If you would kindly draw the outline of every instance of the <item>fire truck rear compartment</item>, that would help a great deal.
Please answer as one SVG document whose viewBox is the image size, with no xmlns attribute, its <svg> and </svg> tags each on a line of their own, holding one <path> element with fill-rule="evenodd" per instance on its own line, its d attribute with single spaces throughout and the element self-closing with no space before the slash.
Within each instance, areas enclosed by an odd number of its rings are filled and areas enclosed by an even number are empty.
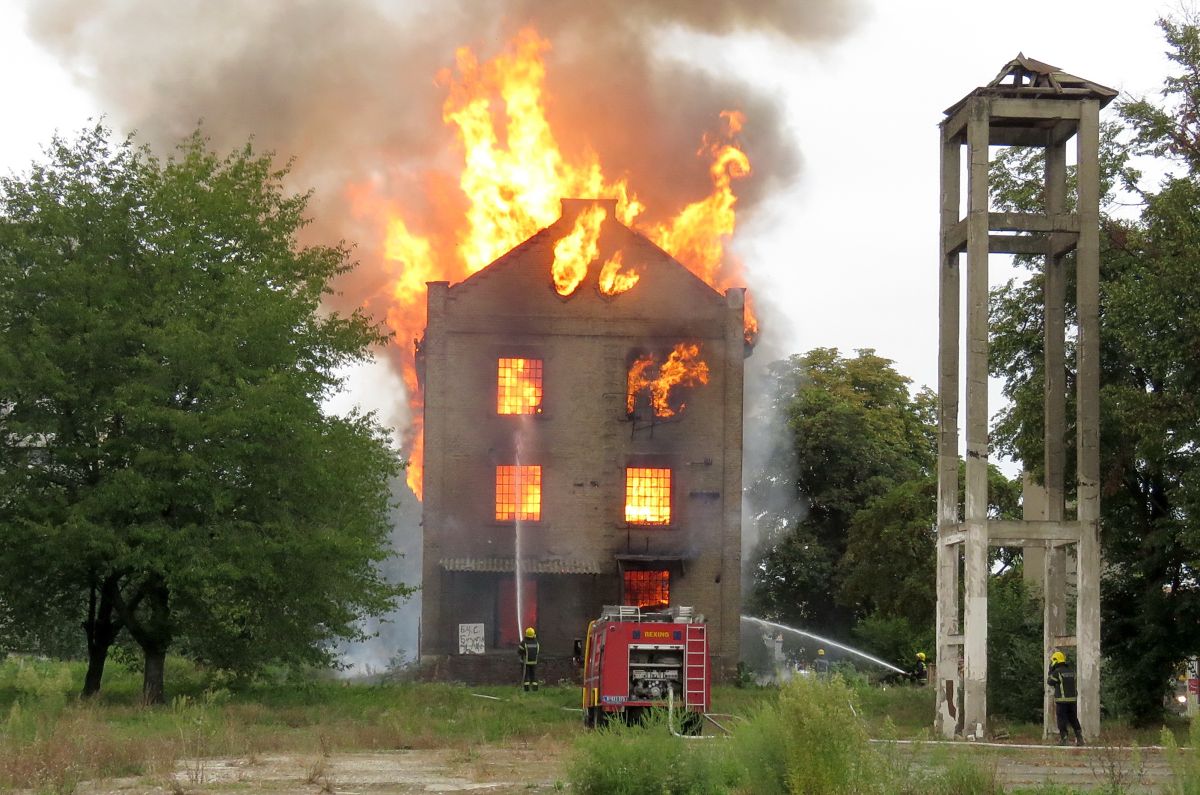
<svg viewBox="0 0 1200 795">
<path fill-rule="evenodd" d="M 629 654 L 629 684 L 628 697 L 632 700 L 666 700 L 668 693 L 668 688 L 674 691 L 674 698 L 682 703 L 684 652 L 683 645 L 631 644 Z"/>
</svg>

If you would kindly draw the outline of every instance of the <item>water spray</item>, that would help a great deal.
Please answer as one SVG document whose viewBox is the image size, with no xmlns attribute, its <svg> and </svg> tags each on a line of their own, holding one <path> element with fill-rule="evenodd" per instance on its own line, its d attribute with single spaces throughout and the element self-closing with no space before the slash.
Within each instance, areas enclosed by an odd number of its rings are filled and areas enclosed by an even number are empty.
<svg viewBox="0 0 1200 795">
<path fill-rule="evenodd" d="M 854 648 L 807 631 L 752 616 L 742 615 L 741 619 L 811 638 L 825 644 L 845 651 L 868 660 L 898 673 L 907 673 L 906 671 L 880 659 Z"/>
<path fill-rule="evenodd" d="M 514 495 L 514 531 L 515 535 L 514 552 L 515 597 L 516 603 L 517 638 L 524 638 L 523 601 L 522 529 L 522 520 L 523 498 L 521 476 L 521 460 L 523 435 L 521 427 L 515 434 L 515 450 Z M 524 417 L 521 424 L 524 425 Z"/>
</svg>

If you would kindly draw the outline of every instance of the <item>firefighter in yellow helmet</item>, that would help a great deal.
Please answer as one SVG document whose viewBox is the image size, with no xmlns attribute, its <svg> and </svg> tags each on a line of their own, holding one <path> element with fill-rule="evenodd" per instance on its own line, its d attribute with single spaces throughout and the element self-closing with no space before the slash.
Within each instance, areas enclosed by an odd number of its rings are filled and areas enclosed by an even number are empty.
<svg viewBox="0 0 1200 795">
<path fill-rule="evenodd" d="M 1059 733 L 1059 745 L 1066 745 L 1069 727 L 1074 732 L 1076 744 L 1082 746 L 1084 742 L 1080 723 L 1077 716 L 1077 691 L 1075 671 L 1061 651 L 1054 651 L 1050 658 L 1050 666 L 1047 682 L 1053 691 L 1055 704 L 1056 720 Z"/>
<path fill-rule="evenodd" d="M 928 684 L 928 668 L 926 662 L 926 656 L 924 652 L 917 652 L 914 664 L 909 674 L 911 681 L 918 685 L 922 686 Z"/>
<path fill-rule="evenodd" d="M 538 691 L 538 684 L 536 676 L 536 670 L 540 648 L 540 645 L 533 627 L 527 627 L 524 632 L 524 638 L 518 646 L 518 654 L 522 662 L 523 674 L 523 688 L 525 692 Z"/>
<path fill-rule="evenodd" d="M 819 677 L 824 677 L 828 676 L 829 670 L 829 663 L 825 656 L 825 651 L 822 647 L 817 650 L 817 657 L 814 668 Z"/>
</svg>

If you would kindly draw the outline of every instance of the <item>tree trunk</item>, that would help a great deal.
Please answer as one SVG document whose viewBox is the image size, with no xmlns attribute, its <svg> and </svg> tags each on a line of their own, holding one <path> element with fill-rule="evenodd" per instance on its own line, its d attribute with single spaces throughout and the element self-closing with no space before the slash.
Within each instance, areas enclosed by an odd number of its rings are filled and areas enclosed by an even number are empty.
<svg viewBox="0 0 1200 795">
<path fill-rule="evenodd" d="M 88 616 L 83 626 L 87 639 L 88 664 L 81 696 L 86 699 L 99 693 L 108 651 L 115 640 L 122 626 L 120 620 L 114 620 L 116 595 L 120 582 L 120 575 L 114 574 L 107 576 L 99 586 L 93 585 L 90 596 Z"/>
<path fill-rule="evenodd" d="M 144 649 L 143 704 L 148 705 L 155 705 L 165 703 L 164 674 L 166 650 L 162 649 Z"/>
<path fill-rule="evenodd" d="M 102 647 L 89 642 L 88 655 L 88 665 L 85 676 L 81 697 L 87 699 L 99 693 L 100 689 L 109 646 L 106 645 Z"/>
<path fill-rule="evenodd" d="M 129 603 L 119 601 L 118 608 L 125 625 L 143 652 L 144 658 L 143 693 L 142 702 L 147 705 L 163 704 L 165 700 L 164 679 L 165 658 L 173 639 L 169 601 L 169 590 L 161 575 L 149 574 Z"/>
</svg>

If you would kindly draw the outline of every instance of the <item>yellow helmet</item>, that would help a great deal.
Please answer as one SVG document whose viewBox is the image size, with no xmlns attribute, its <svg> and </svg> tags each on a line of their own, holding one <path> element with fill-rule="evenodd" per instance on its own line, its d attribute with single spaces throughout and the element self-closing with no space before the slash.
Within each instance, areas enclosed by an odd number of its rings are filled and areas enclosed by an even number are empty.
<svg viewBox="0 0 1200 795">
<path fill-rule="evenodd" d="M 917 659 L 921 661 L 925 661 L 926 660 L 926 656 L 924 652 L 918 652 L 916 655 Z"/>
<path fill-rule="evenodd" d="M 1051 654 L 1050 660 L 1051 664 L 1058 664 L 1065 663 L 1066 659 L 1065 655 L 1060 651 L 1056 651 Z"/>
<path fill-rule="evenodd" d="M 820 656 L 824 656 L 825 652 L 823 648 L 822 649 L 818 649 L 817 654 Z"/>
<path fill-rule="evenodd" d="M 527 627 L 525 630 L 525 637 L 532 638 L 536 636 L 536 633 L 533 627 Z"/>
</svg>

